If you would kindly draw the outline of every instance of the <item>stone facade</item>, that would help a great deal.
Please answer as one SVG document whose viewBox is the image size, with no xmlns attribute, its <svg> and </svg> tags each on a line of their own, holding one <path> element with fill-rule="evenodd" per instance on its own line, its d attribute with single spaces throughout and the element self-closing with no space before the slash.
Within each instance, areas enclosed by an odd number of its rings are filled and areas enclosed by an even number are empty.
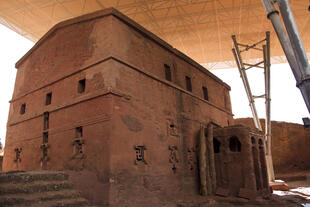
<svg viewBox="0 0 310 207">
<path fill-rule="evenodd" d="M 269 192 L 269 188 L 265 154 L 264 138 L 263 133 L 255 129 L 239 125 L 214 129 L 214 154 L 216 173 L 218 191 L 223 192 L 225 188 L 228 195 L 242 197 L 251 199 L 259 195 L 267 195 Z"/>
<path fill-rule="evenodd" d="M 107 204 L 111 206 L 124 206 L 134 203 L 147 204 L 155 206 L 165 200 L 175 200 L 185 195 L 197 195 L 199 191 L 199 182 L 197 158 L 197 139 L 201 125 L 207 125 L 210 121 L 224 127 L 229 125 L 233 122 L 229 93 L 230 87 L 198 64 L 134 22 L 113 9 L 108 9 L 79 17 L 60 23 L 51 29 L 16 65 L 18 69 L 13 97 L 11 101 L 7 132 L 3 170 L 30 170 L 39 169 L 68 171 L 72 180 L 83 192 L 86 197 L 99 204 Z"/>
</svg>

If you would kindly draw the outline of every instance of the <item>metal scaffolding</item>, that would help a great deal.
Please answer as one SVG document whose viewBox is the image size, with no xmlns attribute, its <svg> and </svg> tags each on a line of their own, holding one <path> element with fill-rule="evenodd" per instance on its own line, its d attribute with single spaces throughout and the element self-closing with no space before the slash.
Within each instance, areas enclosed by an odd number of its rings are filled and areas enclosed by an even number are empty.
<svg viewBox="0 0 310 207">
<path fill-rule="evenodd" d="M 234 44 L 234 48 L 232 50 L 239 70 L 240 76 L 243 82 L 245 89 L 249 102 L 250 107 L 252 112 L 255 127 L 261 131 L 263 131 L 257 112 L 255 104 L 255 99 L 260 98 L 265 98 L 266 115 L 265 122 L 265 134 L 266 152 L 266 156 L 268 175 L 269 181 L 274 181 L 274 173 L 271 152 L 271 130 L 270 107 L 270 101 L 271 103 L 270 94 L 270 32 L 266 32 L 266 38 L 254 44 L 250 45 L 238 43 L 235 35 L 231 36 Z M 264 69 L 265 94 L 257 96 L 253 95 L 251 89 L 247 75 L 246 71 L 252 68 L 260 68 Z M 263 56 L 263 60 L 258 62 L 254 64 L 245 63 L 242 58 L 241 53 L 249 51 L 250 50 L 256 50 L 261 51 Z"/>
</svg>

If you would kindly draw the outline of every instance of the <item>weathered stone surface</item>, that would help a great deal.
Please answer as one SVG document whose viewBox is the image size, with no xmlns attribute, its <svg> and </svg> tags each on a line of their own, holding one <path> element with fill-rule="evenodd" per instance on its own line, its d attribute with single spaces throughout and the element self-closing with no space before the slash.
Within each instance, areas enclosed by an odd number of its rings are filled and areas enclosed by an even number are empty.
<svg viewBox="0 0 310 207">
<path fill-rule="evenodd" d="M 200 127 L 212 122 L 216 126 L 226 127 L 233 122 L 229 97 L 230 87 L 194 61 L 113 9 L 108 9 L 66 21 L 57 25 L 40 40 L 17 64 L 17 72 L 16 83 L 10 109 L 7 132 L 5 154 L 3 166 L 4 170 L 29 170 L 34 169 L 63 170 L 69 172 L 71 181 L 81 190 L 83 195 L 97 205 L 106 206 L 175 206 L 179 199 L 184 203 L 184 195 L 192 197 L 194 201 L 199 198 L 198 163 L 197 157 L 198 149 L 198 139 Z M 253 169 L 246 168 L 243 161 L 238 162 L 239 153 L 229 153 L 222 157 L 215 158 L 232 169 L 225 170 L 226 176 L 219 177 L 219 182 L 212 182 L 211 188 L 215 188 L 215 183 L 225 183 L 225 179 L 230 179 L 229 195 L 236 196 L 242 183 L 233 180 L 235 176 L 253 174 Z M 37 185 L 19 191 L 26 193 L 40 189 L 51 190 L 55 185 L 46 186 Z M 193 202 L 193 206 L 207 205 L 208 197 L 200 201 Z M 68 183 L 60 181 L 57 188 L 65 188 Z M 210 139 L 207 149 L 213 149 Z M 5 188 L 3 192 L 11 192 L 11 188 Z M 229 128 L 220 133 L 228 134 Z M 203 88 L 207 88 L 209 94 L 205 94 Z M 25 111 L 19 111 L 24 104 Z M 211 180 L 216 173 L 210 173 Z M 242 136 L 248 135 L 241 130 Z M 170 70 L 170 77 L 166 77 Z M 242 159 L 247 160 L 243 154 Z"/>
<path fill-rule="evenodd" d="M 274 168 L 276 175 L 280 173 L 285 173 L 295 171 L 306 170 L 310 170 L 310 152 L 309 148 L 310 144 L 310 130 L 303 127 L 303 125 L 291 123 L 281 122 L 272 121 L 272 156 L 273 160 Z M 238 119 L 234 120 L 234 124 L 242 124 L 248 126 L 254 127 L 253 120 L 250 118 L 245 118 L 243 119 Z M 261 120 L 261 123 L 264 129 L 264 120 Z"/>
<path fill-rule="evenodd" d="M 229 189 L 227 188 L 218 187 L 216 190 L 215 194 L 219 196 L 221 196 L 225 197 L 229 196 Z"/>
<path fill-rule="evenodd" d="M 89 206 L 89 202 L 86 199 L 82 198 L 80 192 L 73 188 L 72 183 L 68 181 L 68 175 L 62 172 L 33 171 L 24 172 L 24 171 L 14 171 L 9 172 L 4 172 L 0 173 L 0 206 L 3 207 L 28 206 L 35 207 L 55 207 L 60 206 L 64 207 L 77 206 L 82 206 L 86 207 Z"/>
<path fill-rule="evenodd" d="M 269 188 L 265 156 L 265 149 L 262 132 L 242 125 L 238 125 L 234 126 L 230 126 L 222 128 L 214 128 L 214 152 L 216 173 L 217 187 L 223 188 L 228 190 L 228 195 L 233 196 L 246 197 L 244 198 L 252 199 L 258 196 L 262 196 L 264 192 L 269 192 Z"/>
<path fill-rule="evenodd" d="M 140 121 L 135 118 L 130 116 L 131 115 L 121 115 L 121 119 L 122 121 L 130 131 L 137 132 L 142 131 L 143 129 L 143 125 Z"/>
<path fill-rule="evenodd" d="M 256 192 L 254 190 L 246 188 L 241 188 L 239 192 L 238 197 L 249 199 L 251 200 L 255 198 L 256 196 Z"/>
</svg>

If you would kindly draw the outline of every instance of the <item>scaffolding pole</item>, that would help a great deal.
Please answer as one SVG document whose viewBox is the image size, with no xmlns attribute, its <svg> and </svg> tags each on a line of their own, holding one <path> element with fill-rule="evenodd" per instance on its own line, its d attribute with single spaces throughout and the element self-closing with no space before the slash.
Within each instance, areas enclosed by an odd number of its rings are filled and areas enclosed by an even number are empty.
<svg viewBox="0 0 310 207">
<path fill-rule="evenodd" d="M 271 112 L 270 107 L 271 103 L 270 92 L 270 32 L 266 32 L 266 38 L 252 45 L 249 45 L 238 43 L 235 35 L 232 35 L 232 38 L 234 46 L 232 50 L 233 54 L 235 58 L 242 81 L 249 101 L 249 105 L 251 109 L 255 126 L 255 127 L 261 131 L 263 131 L 257 112 L 255 102 L 255 98 L 265 98 L 265 109 L 266 113 L 265 124 L 265 128 L 266 158 L 269 182 L 275 181 L 271 151 L 271 121 L 270 116 Z M 247 76 L 246 70 L 250 69 L 252 68 L 263 68 L 264 70 L 265 94 L 257 96 L 253 96 Z M 255 64 L 244 63 L 240 54 L 251 49 L 259 50 L 263 52 L 263 60 Z M 262 48 L 258 47 L 262 44 Z"/>
</svg>

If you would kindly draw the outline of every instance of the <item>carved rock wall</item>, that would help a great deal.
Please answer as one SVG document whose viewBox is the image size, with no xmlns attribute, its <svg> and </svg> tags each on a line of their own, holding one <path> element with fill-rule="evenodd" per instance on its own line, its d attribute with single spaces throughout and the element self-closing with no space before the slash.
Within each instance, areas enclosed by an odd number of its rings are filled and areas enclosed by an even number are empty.
<svg viewBox="0 0 310 207">
<path fill-rule="evenodd" d="M 227 126 L 233 121 L 229 96 L 230 87 L 196 63 L 141 27 L 112 9 L 108 9 L 70 20 L 57 26 L 41 39 L 27 55 L 17 64 L 18 68 L 13 98 L 10 107 L 3 169 L 8 170 L 27 170 L 38 169 L 71 171 L 73 181 L 83 192 L 86 197 L 100 205 L 121 206 L 131 206 L 131 202 L 145 207 L 151 199 L 153 203 L 179 198 L 185 194 L 198 194 L 197 141 L 201 124 L 206 124 L 212 121 L 222 126 Z M 171 80 L 167 79 L 165 68 L 171 69 Z M 203 87 L 208 89 L 208 100 L 206 100 Z M 51 92 L 51 100 L 47 103 L 46 99 Z M 19 109 L 25 104 L 23 114 Z"/>
<path fill-rule="evenodd" d="M 291 171 L 307 170 L 310 169 L 310 153 L 309 149 L 310 143 L 310 130 L 303 127 L 303 125 L 293 123 L 281 122 L 272 121 L 272 151 L 273 161 L 275 173 L 285 173 Z M 234 119 L 235 124 L 242 124 L 248 126 L 254 127 L 253 119 L 249 118 L 244 118 L 240 119 Z M 264 120 L 260 120 L 263 127 L 263 129 L 265 125 Z"/>
</svg>

